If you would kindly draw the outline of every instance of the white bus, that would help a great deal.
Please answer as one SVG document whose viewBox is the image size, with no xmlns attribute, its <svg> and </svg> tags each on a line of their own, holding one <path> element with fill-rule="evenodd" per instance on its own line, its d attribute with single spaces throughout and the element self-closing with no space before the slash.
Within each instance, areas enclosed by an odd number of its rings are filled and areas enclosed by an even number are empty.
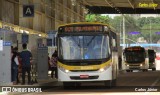
<svg viewBox="0 0 160 95">
<path fill-rule="evenodd" d="M 123 66 L 124 66 L 126 71 L 128 72 L 132 72 L 133 70 L 137 70 L 148 71 L 149 67 L 149 63 L 148 54 L 144 47 L 136 46 L 132 46 L 134 47 L 129 47 L 124 49 L 123 54 Z"/>
<path fill-rule="evenodd" d="M 63 86 L 66 87 L 71 86 L 75 86 L 84 82 L 95 81 L 99 81 L 104 82 L 105 86 L 108 87 L 115 86 L 116 84 L 116 80 L 118 73 L 118 54 L 117 41 L 117 37 L 116 33 L 112 31 L 112 30 L 109 26 L 104 24 L 98 23 L 81 22 L 79 23 L 75 23 L 63 25 L 58 28 L 57 40 L 58 60 L 58 81 L 63 82 Z"/>
</svg>

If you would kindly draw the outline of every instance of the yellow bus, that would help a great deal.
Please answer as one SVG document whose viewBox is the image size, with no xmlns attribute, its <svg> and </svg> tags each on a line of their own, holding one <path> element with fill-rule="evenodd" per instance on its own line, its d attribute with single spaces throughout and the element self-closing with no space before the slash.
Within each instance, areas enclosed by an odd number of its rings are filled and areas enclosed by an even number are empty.
<svg viewBox="0 0 160 95">
<path fill-rule="evenodd" d="M 103 82 L 105 87 L 111 87 L 116 85 L 116 80 L 118 73 L 118 61 L 117 34 L 107 25 L 99 23 L 80 22 L 78 23 L 74 23 L 63 25 L 62 25 L 58 28 L 57 39 L 58 60 L 58 81 L 63 82 L 63 86 L 66 87 L 71 86 L 75 86 L 84 82 L 96 81 Z"/>
</svg>

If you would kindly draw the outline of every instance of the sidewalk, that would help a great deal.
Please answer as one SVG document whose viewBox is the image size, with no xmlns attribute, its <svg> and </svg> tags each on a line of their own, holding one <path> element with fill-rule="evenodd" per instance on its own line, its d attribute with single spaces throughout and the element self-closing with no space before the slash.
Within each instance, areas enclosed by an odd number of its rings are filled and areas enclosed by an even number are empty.
<svg viewBox="0 0 160 95">
<path fill-rule="evenodd" d="M 49 77 L 48 79 L 37 79 L 37 83 L 35 83 L 35 80 L 33 80 L 33 84 L 32 85 L 28 85 L 26 80 L 26 82 L 25 85 L 21 85 L 21 83 L 18 83 L 17 85 L 11 85 L 11 86 L 50 86 L 52 83 L 57 82 L 57 79 L 54 78 L 52 79 Z M 21 80 L 20 81 L 21 82 Z M 26 79 L 27 80 L 27 79 Z"/>
<path fill-rule="evenodd" d="M 37 82 L 39 83 L 33 83 L 32 85 L 28 85 L 27 82 L 25 85 L 21 85 L 21 83 L 16 84 L 18 85 L 11 85 L 13 84 L 9 85 L 0 86 L 0 95 L 20 95 L 25 93 L 27 92 L 23 92 L 21 89 L 21 92 L 20 92 L 16 90 L 15 89 L 13 93 L 13 88 L 28 88 L 26 89 L 31 88 L 38 88 L 42 89 L 43 92 L 46 88 L 47 89 L 51 87 L 55 87 L 57 83 L 57 79 L 53 78 L 52 80 L 49 75 L 48 78 L 49 79 L 37 79 Z M 12 89 L 12 90 L 8 92 L 4 92 L 4 90 L 2 93 L 2 87 L 8 87 Z M 21 80 L 19 81 L 21 82 Z"/>
<path fill-rule="evenodd" d="M 20 83 L 19 83 L 16 85 L 10 85 L 13 86 L 50 86 L 52 83 L 57 82 L 57 79 L 53 78 L 51 78 L 51 71 L 49 71 L 48 74 L 48 78 L 46 79 L 37 79 L 37 83 L 36 84 L 35 77 L 36 76 L 31 76 L 31 82 L 33 78 L 33 84 L 32 85 L 28 85 L 27 83 L 28 79 L 27 74 L 25 78 L 27 79 L 25 79 L 26 81 L 25 85 L 21 85 L 22 80 L 21 79 L 22 79 L 20 75 L 20 77 L 19 80 L 20 78 Z"/>
</svg>

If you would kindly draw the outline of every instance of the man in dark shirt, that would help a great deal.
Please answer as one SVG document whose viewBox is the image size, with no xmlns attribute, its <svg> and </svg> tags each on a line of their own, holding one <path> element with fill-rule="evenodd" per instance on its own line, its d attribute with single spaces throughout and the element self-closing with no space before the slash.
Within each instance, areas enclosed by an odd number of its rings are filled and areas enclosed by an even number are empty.
<svg viewBox="0 0 160 95">
<path fill-rule="evenodd" d="M 26 84 L 25 83 L 25 74 L 27 71 L 28 75 L 28 84 L 31 84 L 31 77 L 30 73 L 31 69 L 31 63 L 30 62 L 32 58 L 32 56 L 31 52 L 27 50 L 27 44 L 23 44 L 22 47 L 23 47 L 23 51 L 20 53 L 20 57 L 22 62 L 22 85 Z"/>
</svg>

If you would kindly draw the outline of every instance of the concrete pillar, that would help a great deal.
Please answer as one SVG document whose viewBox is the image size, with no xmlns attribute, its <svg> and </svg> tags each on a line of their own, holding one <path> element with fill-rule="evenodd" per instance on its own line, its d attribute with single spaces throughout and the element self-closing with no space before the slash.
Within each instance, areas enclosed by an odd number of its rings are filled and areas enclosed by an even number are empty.
<svg viewBox="0 0 160 95">
<path fill-rule="evenodd" d="M 2 20 L 2 6 L 3 0 L 0 0 L 0 20 Z"/>
<path fill-rule="evenodd" d="M 15 25 L 19 25 L 19 5 L 20 4 L 16 3 L 14 5 L 14 23 Z"/>
</svg>

